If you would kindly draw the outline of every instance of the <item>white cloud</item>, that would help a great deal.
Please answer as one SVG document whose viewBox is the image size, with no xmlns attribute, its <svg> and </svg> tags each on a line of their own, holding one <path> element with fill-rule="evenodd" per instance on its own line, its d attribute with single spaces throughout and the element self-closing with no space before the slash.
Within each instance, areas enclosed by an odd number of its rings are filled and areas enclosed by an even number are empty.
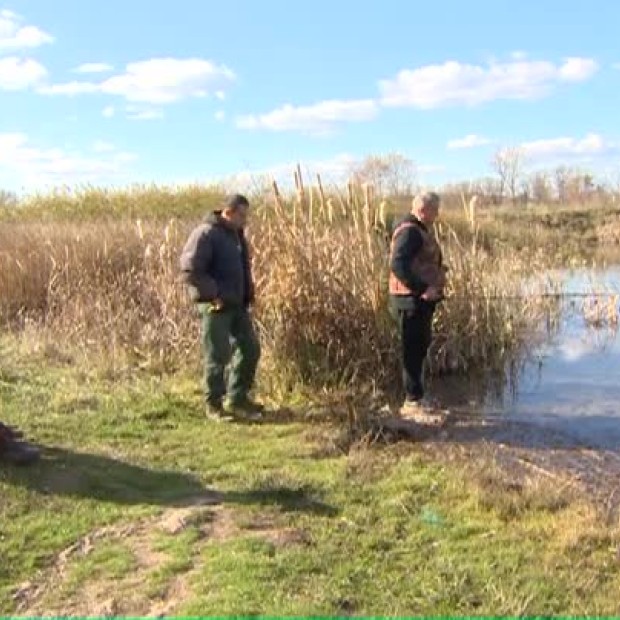
<svg viewBox="0 0 620 620">
<path fill-rule="evenodd" d="M 321 174 L 323 184 L 341 183 L 347 179 L 352 165 L 358 161 L 353 155 L 343 153 L 333 157 L 321 160 L 312 160 L 304 162 L 291 161 L 253 170 L 244 170 L 220 180 L 224 185 L 237 189 L 234 191 L 247 191 L 258 185 L 275 180 L 281 188 L 289 188 L 293 186 L 294 172 L 299 162 L 306 183 L 315 183 L 317 174 Z"/>
<path fill-rule="evenodd" d="M 305 172 L 308 178 L 313 175 L 319 174 L 327 180 L 333 180 L 331 181 L 341 180 L 348 177 L 351 167 L 359 160 L 351 154 L 343 153 L 330 158 L 321 160 L 312 160 L 306 163 L 302 163 L 302 172 Z M 292 179 L 292 173 L 293 167 L 289 164 L 287 169 Z"/>
<path fill-rule="evenodd" d="M 127 170 L 127 163 L 135 160 L 136 156 L 132 153 L 122 152 L 112 148 L 99 149 L 97 156 L 92 156 L 76 151 L 57 148 L 44 148 L 32 144 L 27 135 L 23 133 L 0 134 L 0 178 L 3 174 L 15 183 L 19 183 L 28 187 L 43 186 L 72 185 L 82 183 L 101 183 L 121 178 Z M 97 151 L 96 142 L 92 149 Z"/>
<path fill-rule="evenodd" d="M 299 162 L 306 185 L 316 185 L 316 174 L 321 174 L 321 180 L 324 186 L 331 185 L 341 186 L 350 178 L 351 170 L 364 159 L 348 153 L 341 153 L 331 157 L 322 159 L 291 161 L 253 170 L 243 170 L 220 181 L 232 191 L 249 191 L 258 185 L 263 186 L 275 179 L 280 189 L 292 189 L 294 185 L 294 173 Z M 426 176 L 444 173 L 446 169 L 443 165 L 428 165 L 415 165 L 416 173 Z"/>
<path fill-rule="evenodd" d="M 215 92 L 215 94 L 216 98 L 221 101 L 224 101 L 226 97 L 226 93 L 224 91 L 220 90 L 219 90 Z"/>
<path fill-rule="evenodd" d="M 94 142 L 92 147 L 95 152 L 99 153 L 115 151 L 116 147 L 112 144 L 108 142 L 104 141 L 98 141 L 100 140 Z"/>
<path fill-rule="evenodd" d="M 47 71 L 43 65 L 36 61 L 31 59 L 22 59 L 15 57 L 5 57 L 0 59 L 0 90 L 14 91 L 23 90 L 33 87 L 42 82 L 47 75 Z"/>
<path fill-rule="evenodd" d="M 165 104 L 188 98 L 206 96 L 215 85 L 232 81 L 235 75 L 227 68 L 202 59 L 187 59 L 161 58 L 129 64 L 125 73 L 106 80 L 101 86 L 102 92 L 124 96 L 127 100 L 132 101 Z"/>
<path fill-rule="evenodd" d="M 131 102 L 157 104 L 170 104 L 184 99 L 206 97 L 235 80 L 235 74 L 227 67 L 199 58 L 180 59 L 170 58 L 155 58 L 148 60 L 128 64 L 124 73 L 114 75 L 100 82 L 74 82 L 52 85 L 40 90 L 41 93 L 51 95 L 70 95 L 96 93 L 119 96 Z"/>
<path fill-rule="evenodd" d="M 296 107 L 288 104 L 263 115 L 251 115 L 243 116 L 237 119 L 237 127 L 244 129 L 266 129 L 272 131 L 296 131 L 312 134 L 327 134 L 339 123 L 368 121 L 376 117 L 378 113 L 378 105 L 372 100 L 326 100 L 313 105 Z"/>
<path fill-rule="evenodd" d="M 291 161 L 253 170 L 247 169 L 227 178 L 226 182 L 232 187 L 236 184 L 244 187 L 252 187 L 258 181 L 268 181 L 275 180 L 281 188 L 290 188 L 294 186 L 294 172 L 299 164 L 306 184 L 316 184 L 316 175 L 320 173 L 322 182 L 324 185 L 333 184 L 340 186 L 349 179 L 352 169 L 365 159 L 346 152 L 323 159 L 318 159 Z M 444 173 L 446 169 L 444 165 L 425 164 L 419 165 L 415 164 L 415 170 L 417 174 L 428 176 Z"/>
<path fill-rule="evenodd" d="M 466 149 L 473 148 L 490 144 L 491 142 L 489 139 L 475 134 L 469 134 L 463 138 L 450 140 L 447 144 L 447 148 L 451 150 L 462 149 Z"/>
<path fill-rule="evenodd" d="M 138 158 L 137 154 L 129 152 L 117 152 L 114 158 L 115 163 L 121 164 L 120 163 L 124 164 L 136 161 Z"/>
<path fill-rule="evenodd" d="M 585 81 L 594 75 L 598 69 L 598 64 L 592 59 L 576 57 L 566 58 L 560 69 L 560 76 L 562 80 L 572 82 L 572 81 L 577 82 Z"/>
<path fill-rule="evenodd" d="M 159 109 L 137 106 L 127 106 L 126 111 L 128 119 L 133 120 L 157 120 L 163 118 L 163 112 Z"/>
<path fill-rule="evenodd" d="M 225 111 L 221 110 L 220 110 L 215 113 L 215 119 L 220 122 L 224 121 L 226 117 L 226 115 Z"/>
<path fill-rule="evenodd" d="M 82 94 L 91 94 L 99 91 L 99 85 L 95 83 L 91 82 L 72 81 L 67 83 L 42 86 L 38 89 L 39 94 L 52 95 L 61 95 L 74 96 Z"/>
<path fill-rule="evenodd" d="M 6 158 L 6 152 L 15 150 L 23 145 L 27 140 L 25 134 L 17 133 L 0 133 L 0 158 L 4 152 Z"/>
<path fill-rule="evenodd" d="M 533 61 L 518 59 L 506 62 L 489 62 L 485 66 L 466 64 L 455 61 L 448 61 L 442 64 L 430 65 L 411 70 L 401 70 L 394 79 L 379 81 L 383 105 L 391 107 L 412 107 L 428 109 L 451 105 L 473 106 L 498 99 L 521 100 L 536 99 L 549 93 L 553 87 L 560 83 L 585 81 L 599 69 L 597 63 L 593 59 L 572 57 L 559 64 L 547 61 Z"/>
<path fill-rule="evenodd" d="M 23 20 L 20 16 L 13 12 L 8 10 L 0 10 L 0 50 L 11 50 L 31 48 L 35 48 L 45 44 L 53 42 L 53 37 L 35 26 L 28 25 L 24 25 Z"/>
<path fill-rule="evenodd" d="M 73 71 L 74 73 L 87 74 L 104 73 L 112 71 L 115 68 L 111 65 L 106 63 L 84 63 L 76 67 Z"/>
<path fill-rule="evenodd" d="M 102 111 L 102 116 L 105 118 L 111 118 L 115 115 L 116 111 L 114 106 L 106 106 Z"/>
<path fill-rule="evenodd" d="M 526 142 L 520 145 L 527 158 L 533 161 L 541 161 L 572 158 L 585 160 L 613 154 L 620 152 L 620 145 L 610 141 L 595 133 L 591 133 L 580 139 L 572 137 L 563 137 Z"/>
</svg>

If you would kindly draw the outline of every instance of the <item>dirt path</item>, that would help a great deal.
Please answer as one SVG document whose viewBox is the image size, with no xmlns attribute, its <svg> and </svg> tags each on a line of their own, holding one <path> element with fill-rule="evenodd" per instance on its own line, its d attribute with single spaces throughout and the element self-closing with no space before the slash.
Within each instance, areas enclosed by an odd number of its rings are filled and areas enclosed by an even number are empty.
<svg viewBox="0 0 620 620">
<path fill-rule="evenodd" d="M 176 613 L 184 603 L 191 599 L 193 592 L 192 581 L 199 574 L 201 563 L 200 555 L 208 541 L 224 541 L 239 535 L 242 530 L 236 522 L 233 510 L 220 504 L 217 496 L 211 493 L 194 498 L 188 507 L 167 509 L 157 516 L 128 524 L 101 528 L 93 531 L 59 553 L 48 568 L 38 574 L 34 580 L 22 584 L 14 593 L 17 614 L 27 616 L 57 615 L 68 616 L 101 616 L 135 615 L 153 617 L 169 616 Z M 122 578 L 88 578 L 71 588 L 71 573 L 77 562 L 88 556 L 105 543 L 120 543 L 132 554 L 135 564 Z M 191 526 L 199 528 L 199 540 L 191 545 L 191 564 L 189 568 L 173 575 L 156 593 L 148 589 L 149 578 L 170 561 L 168 554 L 157 549 L 155 544 L 157 535 L 177 536 Z M 244 535 L 256 536 L 280 546 L 305 542 L 304 532 L 275 527 L 273 521 L 266 517 L 257 522 L 243 527 Z"/>
</svg>

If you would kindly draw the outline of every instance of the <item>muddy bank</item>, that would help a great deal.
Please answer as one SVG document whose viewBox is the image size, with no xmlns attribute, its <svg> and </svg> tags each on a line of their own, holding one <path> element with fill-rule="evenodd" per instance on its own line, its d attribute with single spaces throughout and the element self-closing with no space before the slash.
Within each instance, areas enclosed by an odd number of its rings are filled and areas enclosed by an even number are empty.
<svg viewBox="0 0 620 620">
<path fill-rule="evenodd" d="M 554 480 L 558 485 L 586 493 L 595 502 L 608 523 L 617 523 L 620 513 L 620 449 L 612 449 L 587 445 L 578 437 L 529 422 L 495 418 L 466 417 L 444 428 L 431 430 L 419 441 L 423 451 L 436 458 L 451 460 L 459 459 L 471 464 L 488 461 L 494 463 L 510 481 L 516 484 L 538 478 Z"/>
</svg>

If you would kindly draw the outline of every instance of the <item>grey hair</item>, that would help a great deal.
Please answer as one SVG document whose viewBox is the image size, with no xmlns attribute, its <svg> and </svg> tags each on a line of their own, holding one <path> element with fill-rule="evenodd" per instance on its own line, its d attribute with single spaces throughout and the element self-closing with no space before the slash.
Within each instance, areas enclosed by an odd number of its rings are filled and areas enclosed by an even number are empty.
<svg viewBox="0 0 620 620">
<path fill-rule="evenodd" d="M 440 197 L 438 193 L 432 192 L 425 192 L 415 196 L 412 203 L 412 210 L 417 211 L 424 207 L 434 206 L 438 206 L 440 202 Z"/>
</svg>

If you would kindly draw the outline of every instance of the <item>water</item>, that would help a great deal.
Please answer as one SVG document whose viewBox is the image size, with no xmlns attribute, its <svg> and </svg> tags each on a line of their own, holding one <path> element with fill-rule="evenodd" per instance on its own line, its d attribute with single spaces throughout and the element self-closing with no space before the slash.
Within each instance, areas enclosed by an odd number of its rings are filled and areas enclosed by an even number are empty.
<svg viewBox="0 0 620 620">
<path fill-rule="evenodd" d="M 444 380 L 436 387 L 439 397 L 450 405 L 467 403 L 468 407 L 488 415 L 492 414 L 541 426 L 568 435 L 582 445 L 608 449 L 620 449 L 620 336 L 611 328 L 589 329 L 581 314 L 567 307 L 559 333 L 536 350 L 534 358 L 528 362 L 518 378 L 515 389 L 508 391 L 503 383 L 493 388 L 479 381 L 459 382 Z M 620 265 L 596 272 L 587 271 L 564 272 L 567 293 L 588 293 L 594 290 L 620 292 Z"/>
</svg>

